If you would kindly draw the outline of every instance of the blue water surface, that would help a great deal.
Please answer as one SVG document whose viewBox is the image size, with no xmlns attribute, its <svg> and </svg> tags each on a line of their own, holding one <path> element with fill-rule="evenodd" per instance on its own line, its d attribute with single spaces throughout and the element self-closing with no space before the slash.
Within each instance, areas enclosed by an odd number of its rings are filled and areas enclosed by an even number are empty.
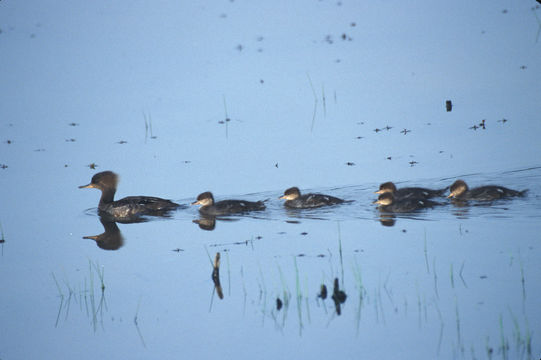
<svg viewBox="0 0 541 360">
<path fill-rule="evenodd" d="M 0 274 L 0 359 L 65 358 L 158 359 L 179 358 L 404 358 L 539 359 L 541 352 L 540 268 L 541 194 L 540 10 L 534 1 L 512 1 L 438 3 L 302 1 L 245 2 L 237 0 L 203 4 L 196 2 L 0 2 Z M 165 197 L 188 206 L 200 192 L 212 191 L 217 199 L 267 200 L 265 212 L 219 219 L 212 225 L 201 223 L 197 208 L 191 205 L 165 217 L 134 224 L 113 224 L 107 238 L 91 238 L 106 232 L 97 214 L 98 191 L 77 189 L 102 170 L 113 170 L 121 176 L 117 196 L 146 195 Z M 383 218 L 373 203 L 379 183 L 392 180 L 399 186 L 447 187 L 460 177 L 471 186 L 497 184 L 528 192 L 525 197 L 459 207 L 440 197 L 441 207 Z M 287 211 L 278 197 L 291 186 L 353 200 L 343 205 L 303 211 Z M 221 299 L 211 276 L 216 253 L 220 253 Z M 335 278 L 346 297 L 337 296 L 339 309 L 332 299 Z M 328 289 L 327 299 L 320 298 L 322 284 Z M 445 100 L 452 100 L 452 111 L 446 112 Z"/>
</svg>

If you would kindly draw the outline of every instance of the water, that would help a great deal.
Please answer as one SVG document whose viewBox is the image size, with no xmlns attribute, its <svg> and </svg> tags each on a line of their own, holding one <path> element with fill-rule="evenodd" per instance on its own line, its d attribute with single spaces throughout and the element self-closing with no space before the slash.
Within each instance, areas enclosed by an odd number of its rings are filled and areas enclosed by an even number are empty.
<svg viewBox="0 0 541 360">
<path fill-rule="evenodd" d="M 538 10 L 525 3 L 495 2 L 488 8 L 469 2 L 431 4 L 410 8 L 401 1 L 384 4 L 313 2 L 258 4 L 225 1 L 212 7 L 135 2 L 127 6 L 101 2 L 69 4 L 0 2 L 0 92 L 0 213 L 1 237 L 0 250 L 0 358 L 208 358 L 326 358 L 483 358 L 538 359 L 541 352 L 540 269 L 541 166 L 539 162 L 541 125 L 539 46 L 536 40 Z M 117 198 L 132 195 L 161 196 L 188 205 L 203 191 L 211 190 L 216 198 L 267 199 L 267 211 L 200 224 L 195 206 L 175 211 L 172 216 L 134 224 L 106 224 L 108 238 L 90 239 L 106 231 L 96 212 L 99 191 L 77 189 L 102 170 L 113 170 L 121 175 Z M 518 190 L 529 189 L 526 197 L 464 207 L 445 205 L 411 214 L 382 219 L 372 203 L 379 183 L 391 180 L 402 186 L 446 187 L 459 177 L 470 185 L 497 184 Z M 341 206 L 303 211 L 287 211 L 278 197 L 290 186 L 354 200 Z M 221 255 L 220 279 L 224 299 L 219 298 L 212 279 L 214 257 Z M 332 297 L 334 278 L 347 296 L 338 313 Z M 327 299 L 317 298 L 323 283 L 328 289 Z M 453 112 L 445 112 L 446 99 L 453 100 Z M 486 118 L 486 129 L 471 129 Z"/>
</svg>

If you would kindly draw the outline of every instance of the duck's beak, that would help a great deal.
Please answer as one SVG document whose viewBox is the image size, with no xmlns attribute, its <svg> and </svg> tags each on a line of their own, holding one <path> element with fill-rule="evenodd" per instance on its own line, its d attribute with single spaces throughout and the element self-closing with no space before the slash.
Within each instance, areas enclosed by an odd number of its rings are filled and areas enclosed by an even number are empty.
<svg viewBox="0 0 541 360">
<path fill-rule="evenodd" d="M 380 200 L 375 200 L 375 202 L 374 200 L 372 204 L 380 204 L 379 201 Z"/>
<path fill-rule="evenodd" d="M 385 192 L 383 190 L 379 190 L 374 192 L 376 194 L 381 194 Z"/>
<path fill-rule="evenodd" d="M 286 199 L 285 195 L 281 196 L 277 199 Z"/>
<path fill-rule="evenodd" d="M 191 205 L 199 205 L 200 203 L 200 201 L 194 201 L 196 202 L 192 202 Z"/>
<path fill-rule="evenodd" d="M 82 189 L 83 188 L 96 188 L 96 186 L 94 184 L 90 183 L 90 184 L 79 186 L 78 188 Z"/>
<path fill-rule="evenodd" d="M 455 196 L 455 194 L 454 193 L 450 193 L 447 197 L 447 198 L 451 198 Z"/>
</svg>

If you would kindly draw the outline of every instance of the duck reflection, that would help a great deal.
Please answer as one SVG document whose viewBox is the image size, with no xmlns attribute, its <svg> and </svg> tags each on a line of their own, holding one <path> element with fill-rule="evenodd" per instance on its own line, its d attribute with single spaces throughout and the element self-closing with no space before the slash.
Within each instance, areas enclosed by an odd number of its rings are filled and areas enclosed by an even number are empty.
<svg viewBox="0 0 541 360">
<path fill-rule="evenodd" d="M 193 223 L 198 224 L 201 230 L 212 231 L 215 229 L 216 225 L 216 221 L 217 219 L 223 221 L 238 221 L 238 219 L 229 218 L 225 217 L 218 217 L 211 215 L 206 215 L 200 214 L 200 215 L 199 219 L 192 220 Z"/>
<path fill-rule="evenodd" d="M 212 278 L 215 288 L 217 294 L 220 299 L 224 299 L 223 291 L 221 286 L 219 274 L 220 260 L 220 254 L 221 253 L 217 252 L 215 258 L 213 266 Z"/>
<path fill-rule="evenodd" d="M 100 217 L 100 221 L 105 230 L 102 234 L 91 236 L 84 236 L 83 239 L 91 239 L 96 241 L 96 245 L 102 249 L 107 250 L 117 250 L 124 245 L 124 239 L 116 223 L 117 222 L 112 221 L 106 217 Z"/>
<path fill-rule="evenodd" d="M 381 213 L 380 216 L 379 220 L 382 226 L 384 226 L 391 227 L 395 225 L 396 221 L 395 218 L 397 217 L 393 214 L 387 214 Z"/>
</svg>

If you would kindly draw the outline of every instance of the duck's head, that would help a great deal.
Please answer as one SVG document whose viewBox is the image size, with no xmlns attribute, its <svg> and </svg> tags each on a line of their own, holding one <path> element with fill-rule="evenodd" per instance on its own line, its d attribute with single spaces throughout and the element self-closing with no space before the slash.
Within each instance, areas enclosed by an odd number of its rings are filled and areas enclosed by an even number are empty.
<svg viewBox="0 0 541 360">
<path fill-rule="evenodd" d="M 105 171 L 98 173 L 93 176 L 90 183 L 86 185 L 79 186 L 79 188 L 95 188 L 103 191 L 105 189 L 116 189 L 119 180 L 118 175 L 111 171 Z"/>
<path fill-rule="evenodd" d="M 214 204 L 214 200 L 213 196 L 211 192 L 206 192 L 199 194 L 196 201 L 190 204 L 194 205 L 209 206 Z"/>
<path fill-rule="evenodd" d="M 378 194 L 389 193 L 393 193 L 397 191 L 396 187 L 393 182 L 385 182 L 380 185 L 379 190 L 374 193 Z"/>
<path fill-rule="evenodd" d="M 466 192 L 467 190 L 468 192 L 468 187 L 466 183 L 462 180 L 457 180 L 451 185 L 450 190 L 450 194 L 446 197 L 451 198 L 455 198 L 460 196 Z"/>
<path fill-rule="evenodd" d="M 284 196 L 279 197 L 279 199 L 292 200 L 294 200 L 298 198 L 301 194 L 300 195 L 300 190 L 296 187 L 292 187 L 284 191 Z"/>
<path fill-rule="evenodd" d="M 394 197 L 392 193 L 388 192 L 380 194 L 376 201 L 375 201 L 372 203 L 384 206 L 390 205 L 393 203 L 394 199 Z"/>
</svg>

